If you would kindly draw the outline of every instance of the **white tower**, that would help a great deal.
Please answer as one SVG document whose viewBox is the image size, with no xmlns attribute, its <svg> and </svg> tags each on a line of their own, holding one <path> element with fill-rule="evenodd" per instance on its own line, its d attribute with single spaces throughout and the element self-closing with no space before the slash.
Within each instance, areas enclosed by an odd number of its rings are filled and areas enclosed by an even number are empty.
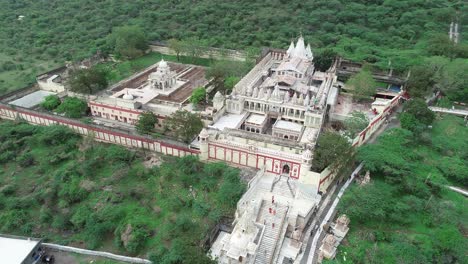
<svg viewBox="0 0 468 264">
<path fill-rule="evenodd" d="M 203 128 L 199 135 L 200 147 L 200 160 L 208 160 L 209 155 L 208 157 L 209 152 L 208 143 L 209 134 L 205 127 Z"/>
</svg>

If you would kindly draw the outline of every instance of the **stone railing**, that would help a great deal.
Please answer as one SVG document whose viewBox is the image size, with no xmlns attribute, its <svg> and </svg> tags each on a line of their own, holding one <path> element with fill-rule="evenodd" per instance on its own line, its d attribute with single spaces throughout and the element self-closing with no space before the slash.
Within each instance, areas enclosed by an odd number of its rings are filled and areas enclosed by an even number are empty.
<svg viewBox="0 0 468 264">
<path fill-rule="evenodd" d="M 242 130 L 238 129 L 234 129 L 226 128 L 222 131 L 231 136 L 236 136 L 261 142 L 269 143 L 278 145 L 292 148 L 296 148 L 300 147 L 300 144 L 296 141 L 291 140 L 291 141 L 286 140 L 274 137 L 274 136 L 267 134 L 259 134 Z"/>
<path fill-rule="evenodd" d="M 96 251 L 78 248 L 74 247 L 58 245 L 59 244 L 45 243 L 40 244 L 42 245 L 46 248 L 62 251 L 80 254 L 83 255 L 94 256 L 106 258 L 124 262 L 132 263 L 145 264 L 151 264 L 152 262 L 148 260 L 140 258 L 117 255 L 112 253 L 100 251 Z"/>
<path fill-rule="evenodd" d="M 281 158 L 288 159 L 295 162 L 300 162 L 302 157 L 300 154 L 297 154 L 289 153 L 277 150 L 274 150 L 266 148 L 254 146 L 250 146 L 246 144 L 234 142 L 232 141 L 219 139 L 214 141 L 210 141 L 210 143 L 219 144 L 226 146 L 235 148 L 249 152 L 259 154 L 265 154 L 266 156 L 281 157 Z"/>
</svg>

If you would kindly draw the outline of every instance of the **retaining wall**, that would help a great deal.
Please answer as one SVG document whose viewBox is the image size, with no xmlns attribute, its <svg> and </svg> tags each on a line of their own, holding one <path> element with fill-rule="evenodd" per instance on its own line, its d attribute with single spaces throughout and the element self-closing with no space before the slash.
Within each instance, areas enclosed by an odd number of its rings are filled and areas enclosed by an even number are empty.
<svg viewBox="0 0 468 264">
<path fill-rule="evenodd" d="M 140 148 L 161 153 L 167 155 L 182 157 L 188 155 L 198 155 L 199 151 L 189 148 L 182 144 L 179 145 L 158 140 L 149 137 L 127 133 L 113 129 L 101 127 L 89 124 L 85 124 L 79 121 L 62 117 L 29 110 L 24 108 L 7 105 L 0 103 L 0 119 L 23 120 L 31 124 L 38 125 L 63 125 L 68 127 L 82 135 L 94 137 L 95 140 L 130 147 Z"/>
</svg>

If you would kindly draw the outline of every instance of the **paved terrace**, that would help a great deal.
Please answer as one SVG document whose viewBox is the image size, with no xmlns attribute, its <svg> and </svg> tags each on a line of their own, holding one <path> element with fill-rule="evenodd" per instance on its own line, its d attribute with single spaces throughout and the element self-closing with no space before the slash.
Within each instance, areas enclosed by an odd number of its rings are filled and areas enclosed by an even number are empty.
<svg viewBox="0 0 468 264">
<path fill-rule="evenodd" d="M 430 110 L 434 112 L 437 112 L 451 114 L 462 116 L 468 116 L 468 110 L 458 109 L 451 109 L 439 107 L 429 107 Z"/>
<path fill-rule="evenodd" d="M 109 90 L 112 94 L 113 93 L 117 92 L 125 88 L 137 88 L 146 83 L 148 79 L 149 75 L 157 70 L 157 63 L 121 81 L 116 84 L 112 85 Z M 178 74 L 185 70 L 190 65 L 186 65 L 177 63 L 171 63 L 169 62 L 168 64 L 171 70 L 175 71 Z"/>
</svg>

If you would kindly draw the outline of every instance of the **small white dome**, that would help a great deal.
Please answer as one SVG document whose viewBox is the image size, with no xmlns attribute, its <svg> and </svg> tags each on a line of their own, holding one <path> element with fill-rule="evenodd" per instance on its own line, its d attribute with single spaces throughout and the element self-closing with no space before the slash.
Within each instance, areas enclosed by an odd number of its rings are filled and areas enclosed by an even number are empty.
<svg viewBox="0 0 468 264">
<path fill-rule="evenodd" d="M 199 137 L 205 139 L 209 137 L 209 133 L 208 132 L 206 129 L 207 128 L 203 128 L 199 135 Z"/>
<path fill-rule="evenodd" d="M 223 95 L 219 92 L 221 91 L 217 91 L 214 97 L 214 99 L 222 99 L 223 97 Z"/>
<path fill-rule="evenodd" d="M 127 93 L 123 95 L 123 99 L 128 100 L 132 100 L 135 98 L 130 94 Z"/>
<path fill-rule="evenodd" d="M 161 59 L 161 60 L 158 65 L 158 67 L 165 68 L 169 67 L 168 66 L 167 62 L 165 61 L 163 60 L 165 59 Z"/>
</svg>

